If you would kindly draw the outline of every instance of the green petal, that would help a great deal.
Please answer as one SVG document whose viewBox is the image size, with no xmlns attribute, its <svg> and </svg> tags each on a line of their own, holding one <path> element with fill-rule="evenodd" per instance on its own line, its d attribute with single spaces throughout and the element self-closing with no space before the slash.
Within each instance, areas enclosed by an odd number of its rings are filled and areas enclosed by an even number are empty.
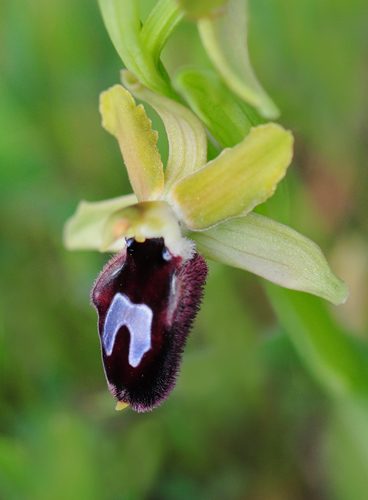
<svg viewBox="0 0 368 500">
<path fill-rule="evenodd" d="M 126 207 L 111 214 L 105 221 L 102 239 L 102 247 L 110 248 L 113 243 L 123 237 L 133 237 L 138 241 L 143 241 L 147 238 L 156 238 L 163 237 L 165 240 L 165 244 L 174 255 L 179 255 L 185 258 L 191 257 L 194 252 L 194 245 L 192 241 L 182 237 L 179 224 L 170 206 L 165 201 L 155 201 L 153 202 L 145 202 Z"/>
<path fill-rule="evenodd" d="M 216 68 L 228 86 L 239 96 L 258 110 L 262 116 L 272 119 L 277 118 L 279 114 L 278 109 L 262 88 L 255 75 L 250 63 L 247 45 L 247 0 L 229 0 L 224 9 L 222 15 L 217 15 L 210 18 L 199 19 L 198 26 L 203 45 Z"/>
<path fill-rule="evenodd" d="M 178 103 L 166 97 L 156 93 L 141 84 L 133 74 L 126 71 L 122 71 L 122 78 L 124 86 L 133 93 L 135 97 L 146 102 L 154 108 L 164 122 L 169 142 L 169 157 L 167 166 L 165 170 L 165 192 L 168 193 L 173 184 L 185 176 L 194 172 L 200 168 L 206 163 L 207 157 L 207 140 L 204 127 L 200 121 L 189 109 Z"/>
<path fill-rule="evenodd" d="M 157 200 L 163 192 L 164 182 L 163 166 L 159 152 L 156 145 L 159 134 L 151 129 L 151 122 L 146 115 L 142 105 L 136 105 L 130 93 L 119 84 L 114 86 L 100 95 L 100 109 L 103 127 L 118 139 L 119 144 L 133 189 L 139 201 Z"/>
<path fill-rule="evenodd" d="M 292 158 L 293 142 L 293 135 L 278 125 L 270 123 L 252 129 L 250 135 L 242 142 L 231 149 L 226 149 L 214 160 L 201 169 L 178 182 L 173 188 L 171 194 L 172 205 L 176 208 L 178 217 L 182 219 L 189 228 L 196 230 L 201 230 L 214 225 L 226 219 L 249 212 L 258 204 L 263 202 L 273 194 L 277 184 L 284 176 Z"/>
<path fill-rule="evenodd" d="M 114 245 L 102 249 L 102 235 L 106 220 L 114 212 L 124 207 L 137 203 L 137 199 L 135 195 L 128 195 L 108 200 L 97 202 L 91 202 L 81 201 L 79 204 L 75 213 L 66 223 L 64 229 L 63 239 L 65 247 L 70 250 L 88 250 L 111 251 L 119 251 L 126 243 L 121 241 L 116 241 Z"/>
<path fill-rule="evenodd" d="M 347 285 L 332 272 L 320 248 L 312 241 L 287 226 L 255 213 L 251 213 L 244 217 L 234 218 L 205 231 L 191 234 L 199 251 L 209 258 L 236 267 L 247 270 L 286 288 L 307 292 L 324 298 L 335 304 L 344 303 L 348 294 Z"/>
<path fill-rule="evenodd" d="M 165 71 L 156 54 L 152 54 L 141 38 L 141 23 L 139 15 L 139 5 L 138 0 L 98 0 L 104 23 L 111 40 L 115 47 L 125 66 L 131 71 L 146 85 L 158 92 L 172 97 L 177 98 L 176 94 L 171 85 L 170 80 Z M 144 38 L 151 38 L 147 32 Z"/>
<path fill-rule="evenodd" d="M 183 95 L 194 111 L 204 123 L 214 138 L 224 147 L 233 147 L 244 139 L 248 134 L 251 128 L 265 122 L 252 107 L 233 94 L 220 79 L 215 72 L 207 69 L 187 68 L 179 71 L 175 77 L 175 84 L 178 89 Z"/>
</svg>

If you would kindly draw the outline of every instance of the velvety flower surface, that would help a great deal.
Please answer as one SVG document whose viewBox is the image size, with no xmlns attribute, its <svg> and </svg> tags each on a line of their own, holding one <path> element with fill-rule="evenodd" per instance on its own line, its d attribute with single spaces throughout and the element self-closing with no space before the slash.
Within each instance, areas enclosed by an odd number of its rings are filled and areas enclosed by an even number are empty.
<svg viewBox="0 0 368 500">
<path fill-rule="evenodd" d="M 98 325 L 104 366 L 109 388 L 119 402 L 129 404 L 135 411 L 145 411 L 153 408 L 169 395 L 174 385 L 179 368 L 182 352 L 194 318 L 199 308 L 203 287 L 207 273 L 207 266 L 202 256 L 196 252 L 191 258 L 184 260 L 179 256 L 173 256 L 165 246 L 163 238 L 148 239 L 140 243 L 132 238 L 125 249 L 114 257 L 106 266 L 93 287 L 91 299 L 99 315 Z"/>
</svg>

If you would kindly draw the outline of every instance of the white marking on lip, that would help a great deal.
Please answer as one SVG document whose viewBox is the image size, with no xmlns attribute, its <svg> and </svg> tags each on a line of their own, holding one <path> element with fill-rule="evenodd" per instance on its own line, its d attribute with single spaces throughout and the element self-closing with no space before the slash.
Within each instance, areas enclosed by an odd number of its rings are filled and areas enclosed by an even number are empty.
<svg viewBox="0 0 368 500">
<path fill-rule="evenodd" d="M 110 305 L 105 320 L 102 341 L 107 355 L 110 356 L 113 350 L 117 333 L 122 326 L 126 326 L 129 330 L 130 334 L 130 341 L 128 361 L 131 366 L 135 368 L 139 365 L 145 353 L 151 349 L 151 332 L 153 313 L 151 309 L 145 304 L 134 304 L 123 294 L 117 293 Z"/>
</svg>

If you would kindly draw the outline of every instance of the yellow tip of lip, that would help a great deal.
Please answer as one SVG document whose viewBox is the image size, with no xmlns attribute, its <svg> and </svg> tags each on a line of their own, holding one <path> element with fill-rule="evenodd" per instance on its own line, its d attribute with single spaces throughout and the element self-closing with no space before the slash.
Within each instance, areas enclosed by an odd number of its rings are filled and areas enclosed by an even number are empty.
<svg viewBox="0 0 368 500">
<path fill-rule="evenodd" d="M 124 410 L 125 408 L 129 406 L 129 404 L 121 401 L 118 401 L 115 409 L 118 411 Z"/>
</svg>

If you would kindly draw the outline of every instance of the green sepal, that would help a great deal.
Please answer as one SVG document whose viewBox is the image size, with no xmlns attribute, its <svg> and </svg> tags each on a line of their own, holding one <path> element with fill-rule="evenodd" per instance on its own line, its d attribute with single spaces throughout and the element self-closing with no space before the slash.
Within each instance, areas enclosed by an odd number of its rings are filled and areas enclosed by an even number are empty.
<svg viewBox="0 0 368 500">
<path fill-rule="evenodd" d="M 114 241 L 112 245 L 102 248 L 102 235 L 104 226 L 106 221 L 110 215 L 118 210 L 138 202 L 136 196 L 133 194 L 103 201 L 95 202 L 90 202 L 82 201 L 80 202 L 74 215 L 68 219 L 64 227 L 63 240 L 65 247 L 70 250 L 85 250 L 112 251 L 117 251 L 121 249 L 125 246 L 125 241 Z"/>
<path fill-rule="evenodd" d="M 321 250 L 314 242 L 287 226 L 256 213 L 251 213 L 246 216 L 233 218 L 205 231 L 190 233 L 196 244 L 198 249 L 204 256 L 222 263 L 249 271 L 283 287 L 306 292 L 325 298 L 335 304 L 343 303 L 347 299 L 348 293 L 346 284 L 335 275 L 330 268 Z"/>
<path fill-rule="evenodd" d="M 230 89 L 240 97 L 258 110 L 261 115 L 269 119 L 276 119 L 279 115 L 279 110 L 263 89 L 257 79 L 250 63 L 247 42 L 247 0 L 229 0 L 219 15 L 199 19 L 198 27 L 202 42 L 212 62 Z"/>
<path fill-rule="evenodd" d="M 284 176 L 292 158 L 293 150 L 293 135 L 277 124 L 269 123 L 252 129 L 249 135 L 239 144 L 231 149 L 226 149 L 215 159 L 196 172 L 184 178 L 175 185 L 171 192 L 171 201 L 179 217 L 190 229 L 197 230 L 205 229 L 219 223 L 226 219 L 250 212 L 257 204 L 261 203 L 271 196 L 276 188 L 277 184 Z"/>
</svg>

